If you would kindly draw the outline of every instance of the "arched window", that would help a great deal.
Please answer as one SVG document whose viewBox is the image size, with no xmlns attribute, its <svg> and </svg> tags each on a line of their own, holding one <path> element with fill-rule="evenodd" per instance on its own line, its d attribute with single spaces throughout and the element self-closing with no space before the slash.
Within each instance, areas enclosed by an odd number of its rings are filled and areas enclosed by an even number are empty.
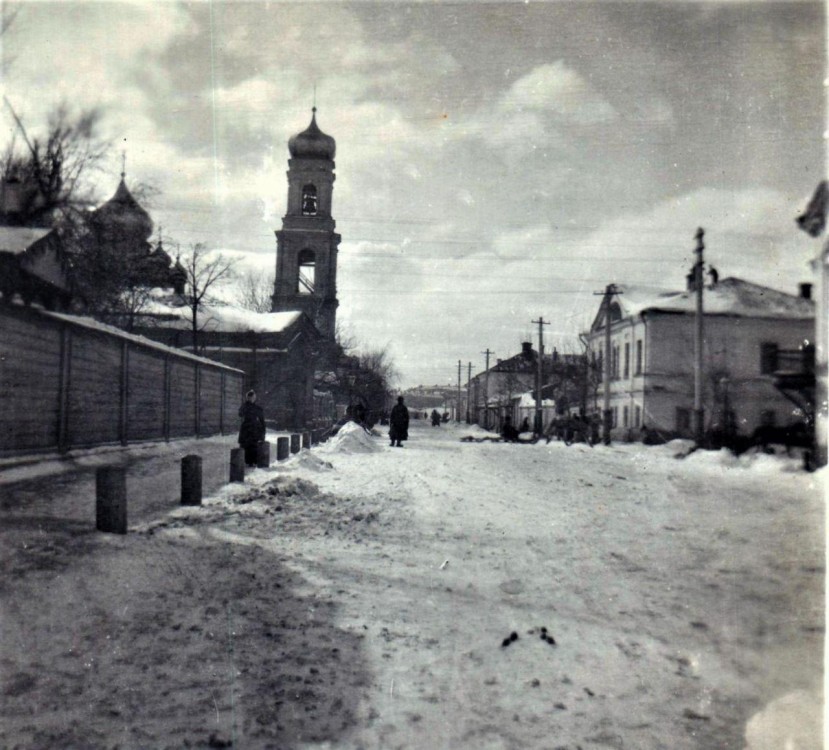
<svg viewBox="0 0 829 750">
<path fill-rule="evenodd" d="M 301 209 L 303 215 L 316 215 L 317 213 L 318 200 L 316 187 L 312 184 L 306 184 L 302 190 L 302 200 Z"/>
<path fill-rule="evenodd" d="M 313 294 L 315 287 L 315 253 L 309 249 L 305 249 L 300 252 L 298 259 L 298 276 L 297 291 L 299 295 Z"/>
</svg>

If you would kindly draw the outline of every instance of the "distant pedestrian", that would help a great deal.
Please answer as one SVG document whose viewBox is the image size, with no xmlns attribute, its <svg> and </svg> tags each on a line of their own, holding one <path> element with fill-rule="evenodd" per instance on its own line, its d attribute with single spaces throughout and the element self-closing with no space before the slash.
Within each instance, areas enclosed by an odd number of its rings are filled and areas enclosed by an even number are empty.
<svg viewBox="0 0 829 750">
<path fill-rule="evenodd" d="M 246 393 L 246 399 L 239 410 L 239 416 L 242 420 L 238 440 L 239 445 L 244 449 L 245 457 L 246 466 L 256 466 L 258 445 L 265 438 L 266 432 L 264 413 L 263 409 L 256 403 L 256 392 L 251 390 Z"/>
<path fill-rule="evenodd" d="M 519 428 L 519 433 L 526 432 L 530 431 L 530 429 L 528 417 L 525 416 Z"/>
<path fill-rule="evenodd" d="M 392 447 L 403 447 L 401 442 L 408 439 L 409 413 L 407 408 L 404 404 L 404 400 L 403 396 L 399 396 L 396 404 L 393 408 L 390 415 L 390 426 L 389 435 Z"/>
<path fill-rule="evenodd" d="M 509 442 L 517 442 L 519 434 L 518 431 L 512 423 L 511 417 L 508 415 L 504 417 L 501 431 L 501 435 L 504 441 Z"/>
<path fill-rule="evenodd" d="M 433 427 L 440 426 L 441 422 L 441 416 L 436 409 L 431 412 L 431 423 Z"/>
</svg>

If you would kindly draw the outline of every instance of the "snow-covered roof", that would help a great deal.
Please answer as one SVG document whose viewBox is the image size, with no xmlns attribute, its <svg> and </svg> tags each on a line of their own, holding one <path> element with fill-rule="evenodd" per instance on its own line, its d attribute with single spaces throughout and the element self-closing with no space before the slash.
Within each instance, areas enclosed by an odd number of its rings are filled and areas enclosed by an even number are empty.
<svg viewBox="0 0 829 750">
<path fill-rule="evenodd" d="M 52 230 L 48 228 L 16 227 L 0 226 L 0 251 L 9 252 L 13 254 L 20 254 L 24 252 L 34 243 L 49 234 Z"/>
<path fill-rule="evenodd" d="M 741 317 L 803 319 L 813 318 L 815 314 L 814 301 L 733 277 L 727 277 L 711 287 L 706 286 L 704 292 L 704 314 L 715 314 Z M 695 292 L 662 290 L 638 287 L 634 285 L 616 284 L 616 288 L 620 293 L 614 297 L 614 302 L 618 304 L 623 318 L 637 315 L 647 311 L 657 311 L 691 313 L 695 310 Z"/>
<path fill-rule="evenodd" d="M 121 329 L 101 322 L 91 318 L 41 310 L 40 314 L 53 318 L 84 328 L 101 332 L 127 340 L 144 347 L 158 350 L 214 367 L 235 372 L 244 372 L 235 368 L 224 365 L 216 361 L 191 354 L 181 349 L 168 346 L 141 336 L 125 332 Z"/>
<path fill-rule="evenodd" d="M 212 301 L 208 304 L 204 304 L 198 313 L 200 327 L 207 331 L 271 333 L 279 333 L 293 325 L 302 315 L 302 311 L 292 311 L 260 313 L 218 301 Z M 190 309 L 175 295 L 168 294 L 160 295 L 154 293 L 143 312 L 170 317 L 165 320 L 159 320 L 157 324 L 162 327 L 187 329 L 191 327 Z"/>
<path fill-rule="evenodd" d="M 525 392 L 520 395 L 517 406 L 520 408 L 535 407 L 536 404 L 534 392 Z M 542 399 L 542 407 L 555 407 L 555 400 L 551 399 Z"/>
</svg>

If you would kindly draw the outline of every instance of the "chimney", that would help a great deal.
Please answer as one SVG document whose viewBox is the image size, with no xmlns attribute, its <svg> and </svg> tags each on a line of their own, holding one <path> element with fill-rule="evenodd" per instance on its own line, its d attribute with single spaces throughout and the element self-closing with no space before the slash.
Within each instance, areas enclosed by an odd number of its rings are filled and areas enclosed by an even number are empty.
<svg viewBox="0 0 829 750">
<path fill-rule="evenodd" d="M 812 283 L 799 283 L 799 298 L 808 300 L 812 299 Z"/>
<path fill-rule="evenodd" d="M 532 342 L 522 342 L 522 353 L 524 357 L 528 358 L 532 357 Z"/>
</svg>

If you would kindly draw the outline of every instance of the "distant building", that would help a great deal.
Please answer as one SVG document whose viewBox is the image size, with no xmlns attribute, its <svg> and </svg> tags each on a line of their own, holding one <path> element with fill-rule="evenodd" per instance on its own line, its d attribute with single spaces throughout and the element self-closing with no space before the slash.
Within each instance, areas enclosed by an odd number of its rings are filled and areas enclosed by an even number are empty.
<svg viewBox="0 0 829 750">
<path fill-rule="evenodd" d="M 803 420 L 803 411 L 775 387 L 776 374 L 793 359 L 805 362 L 814 336 L 814 305 L 806 288 L 795 296 L 731 276 L 704 289 L 704 429 L 749 435 L 760 426 L 784 426 Z M 610 357 L 610 383 L 599 382 L 592 396 L 592 412 L 601 414 L 605 388 L 609 388 L 614 437 L 638 436 L 643 426 L 665 437 L 693 437 L 694 371 L 694 291 L 659 291 L 619 284 L 610 302 L 610 351 L 605 351 L 606 303 L 604 299 L 587 336 L 590 353 L 598 362 Z M 602 378 L 603 366 L 596 368 Z"/>
</svg>

